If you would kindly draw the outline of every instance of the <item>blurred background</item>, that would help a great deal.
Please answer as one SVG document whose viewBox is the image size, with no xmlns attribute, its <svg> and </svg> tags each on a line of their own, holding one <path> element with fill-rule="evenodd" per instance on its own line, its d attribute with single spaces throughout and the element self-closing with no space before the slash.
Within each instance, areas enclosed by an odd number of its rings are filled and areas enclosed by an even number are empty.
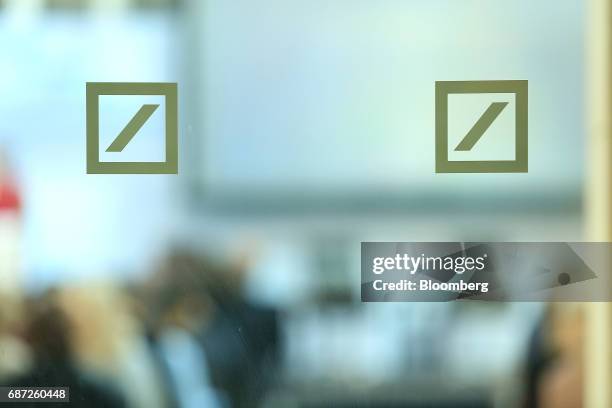
<svg viewBox="0 0 612 408">
<path fill-rule="evenodd" d="M 585 401 L 584 346 L 586 307 L 578 304 L 510 303 L 360 303 L 360 241 L 582 241 L 594 238 L 588 223 L 605 224 L 606 205 L 589 214 L 588 187 L 602 181 L 590 171 L 588 97 L 590 2 L 521 1 L 201 0 L 0 0 L 0 384 L 69 385 L 74 406 L 184 407 L 581 407 Z M 434 163 L 434 85 L 437 80 L 529 80 L 529 174 L 436 174 Z M 179 175 L 85 175 L 85 82 L 177 82 L 179 95 Z M 101 97 L 101 145 L 110 142 L 139 105 Z M 128 158 L 159 157 L 163 117 L 148 122 L 124 151 Z M 488 150 L 505 155 L 506 144 L 492 140 Z M 604 400 L 594 400 L 593 407 L 606 407 Z"/>
</svg>

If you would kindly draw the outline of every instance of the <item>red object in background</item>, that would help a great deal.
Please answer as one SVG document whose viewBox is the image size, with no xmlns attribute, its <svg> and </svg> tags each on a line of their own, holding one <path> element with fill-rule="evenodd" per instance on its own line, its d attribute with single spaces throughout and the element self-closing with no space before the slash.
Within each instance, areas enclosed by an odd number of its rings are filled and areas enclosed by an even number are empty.
<svg viewBox="0 0 612 408">
<path fill-rule="evenodd" d="M 21 205 L 20 198 L 17 190 L 15 186 L 11 183 L 6 182 L 2 183 L 0 181 L 0 211 L 18 211 Z"/>
</svg>

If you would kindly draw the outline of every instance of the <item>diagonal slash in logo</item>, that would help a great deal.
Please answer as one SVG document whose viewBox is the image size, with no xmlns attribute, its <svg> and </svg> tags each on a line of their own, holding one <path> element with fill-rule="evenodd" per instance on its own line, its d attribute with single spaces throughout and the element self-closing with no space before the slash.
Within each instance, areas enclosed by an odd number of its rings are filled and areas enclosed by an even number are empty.
<svg viewBox="0 0 612 408">
<path fill-rule="evenodd" d="M 144 104 L 111 144 L 106 150 L 106 152 L 121 152 L 127 145 L 144 124 L 146 122 L 159 106 L 158 104 Z"/>
<path fill-rule="evenodd" d="M 508 104 L 508 102 L 493 102 L 482 115 L 462 140 L 455 149 L 455 151 L 470 151 L 503 110 Z"/>
</svg>

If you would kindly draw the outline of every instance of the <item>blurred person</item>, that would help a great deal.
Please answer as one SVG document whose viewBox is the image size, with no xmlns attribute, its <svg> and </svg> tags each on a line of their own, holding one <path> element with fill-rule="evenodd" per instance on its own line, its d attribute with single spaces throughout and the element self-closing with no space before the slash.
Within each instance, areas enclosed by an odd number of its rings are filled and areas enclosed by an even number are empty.
<svg viewBox="0 0 612 408">
<path fill-rule="evenodd" d="M 275 311 L 251 303 L 242 296 L 242 288 L 244 268 L 222 265 L 204 257 L 198 257 L 184 251 L 175 251 L 166 261 L 154 278 L 161 289 L 157 296 L 158 319 L 162 325 L 159 337 L 159 345 L 166 355 L 178 359 L 178 353 L 170 353 L 170 349 L 178 350 L 178 344 L 184 343 L 183 354 L 189 346 L 191 356 L 201 355 L 204 360 L 201 364 L 192 364 L 191 371 L 208 380 L 217 397 L 220 404 L 235 407 L 255 407 L 266 392 L 272 378 L 278 343 L 277 317 Z M 178 362 L 172 362 L 166 357 L 167 366 L 175 380 L 183 376 L 178 369 Z M 175 384 L 179 401 L 184 400 L 179 394 L 186 392 L 181 385 Z M 198 345 L 199 352 L 192 345 Z"/>
<path fill-rule="evenodd" d="M 87 375 L 78 368 L 74 360 L 73 346 L 70 335 L 73 329 L 66 315 L 58 305 L 56 296 L 52 293 L 48 293 L 39 298 L 31 300 L 27 308 L 27 322 L 24 329 L 24 338 L 32 350 L 33 364 L 29 371 L 5 382 L 4 385 L 18 387 L 70 387 L 70 405 L 77 407 L 121 407 L 125 406 L 123 399 L 114 389 L 99 378 Z M 46 403 L 45 406 L 53 406 L 64 407 L 67 403 Z M 32 403 L 20 403 L 19 406 L 40 406 L 36 401 Z"/>
<path fill-rule="evenodd" d="M 568 303 L 551 304 L 547 313 L 544 318 L 536 328 L 530 340 L 526 368 L 526 387 L 525 408 L 579 408 L 583 406 L 583 334 L 584 324 L 582 311 L 579 305 Z"/>
<path fill-rule="evenodd" d="M 278 313 L 272 308 L 254 303 L 246 298 L 243 293 L 246 269 L 245 258 L 241 256 L 231 263 L 210 269 L 210 296 L 215 307 L 209 324 L 201 327 L 199 334 L 200 341 L 207 352 L 215 384 L 224 389 L 231 395 L 234 407 L 251 407 L 260 402 L 274 381 L 279 348 Z"/>
<path fill-rule="evenodd" d="M 0 382 L 3 382 L 10 378 L 24 374 L 30 370 L 32 365 L 32 356 L 28 347 L 20 335 L 22 323 L 24 318 L 23 301 L 20 297 L 12 296 L 5 296 L 0 299 Z"/>
<path fill-rule="evenodd" d="M 14 297 L 18 297 L 22 296 L 22 276 L 20 268 L 20 250 L 22 237 L 21 228 L 21 216 L 22 200 L 20 196 L 17 182 L 9 162 L 9 154 L 2 148 L 0 148 L 0 295 Z"/>
<path fill-rule="evenodd" d="M 198 341 L 197 334 L 201 326 L 205 325 L 209 322 L 212 310 L 212 305 L 206 291 L 205 279 L 198 259 L 185 254 L 173 253 L 161 266 L 145 286 L 146 297 L 150 306 L 147 319 L 152 351 L 157 357 L 158 364 L 165 374 L 165 378 L 169 389 L 168 396 L 169 407 L 203 407 L 218 408 L 231 406 L 227 397 L 222 390 L 216 389 L 211 381 L 206 352 Z"/>
<path fill-rule="evenodd" d="M 224 394 L 213 387 L 211 380 L 205 351 L 198 342 L 194 334 L 196 330 L 191 314 L 199 305 L 192 304 L 193 299 L 186 298 L 173 305 L 165 319 L 164 326 L 157 338 L 157 346 L 163 363 L 166 368 L 173 386 L 176 405 L 185 408 L 195 408 L 202 407 L 219 408 L 229 406 L 227 399 Z"/>
<path fill-rule="evenodd" d="M 144 325 L 133 311 L 131 299 L 124 292 L 111 283 L 99 282 L 85 285 L 66 287 L 58 292 L 58 303 L 70 321 L 72 329 L 71 335 L 76 360 L 84 370 L 113 380 L 113 385 L 121 390 L 128 406 L 138 408 L 162 408 L 167 406 L 161 377 L 157 366 L 148 346 Z"/>
</svg>

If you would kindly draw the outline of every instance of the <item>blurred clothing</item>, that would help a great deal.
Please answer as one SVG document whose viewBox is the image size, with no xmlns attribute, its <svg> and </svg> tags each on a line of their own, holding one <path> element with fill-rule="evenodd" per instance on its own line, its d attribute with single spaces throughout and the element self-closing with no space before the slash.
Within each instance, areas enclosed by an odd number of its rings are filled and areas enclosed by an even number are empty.
<svg viewBox="0 0 612 408">
<path fill-rule="evenodd" d="M 252 304 L 237 298 L 230 300 L 226 298 L 219 306 L 211 323 L 202 329 L 199 337 L 209 365 L 215 386 L 224 390 L 230 395 L 233 407 L 252 407 L 262 398 L 272 382 L 278 353 L 278 328 L 277 313 L 272 309 Z"/>
<path fill-rule="evenodd" d="M 21 201 L 17 191 L 15 187 L 11 184 L 4 183 L 0 183 L 0 211 L 18 211 L 21 206 Z"/>
<path fill-rule="evenodd" d="M 227 403 L 223 403 L 223 398 L 211 387 L 208 369 L 203 351 L 192 335 L 183 330 L 177 329 L 166 329 L 160 337 L 158 347 L 173 386 L 177 404 L 182 408 L 198 408 L 202 407 L 213 408 L 219 408 L 228 407 Z"/>
</svg>

